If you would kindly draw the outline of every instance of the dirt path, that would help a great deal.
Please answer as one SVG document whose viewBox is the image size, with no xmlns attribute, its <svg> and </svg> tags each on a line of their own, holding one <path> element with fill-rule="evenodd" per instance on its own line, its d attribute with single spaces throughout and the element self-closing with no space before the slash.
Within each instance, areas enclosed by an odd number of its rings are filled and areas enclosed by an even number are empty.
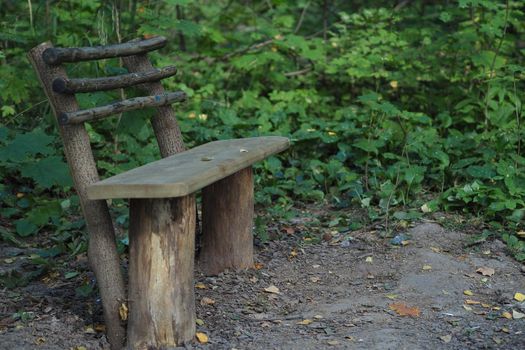
<svg viewBox="0 0 525 350">
<path fill-rule="evenodd" d="M 257 256 L 258 269 L 240 273 L 226 273 L 212 279 L 198 275 L 196 280 L 198 331 L 209 335 L 208 344 L 192 344 L 187 348 L 210 349 L 437 349 L 525 349 L 525 314 L 525 304 L 513 299 L 516 292 L 525 293 L 525 277 L 520 264 L 508 257 L 502 242 L 492 241 L 465 250 L 466 234 L 446 230 L 434 223 L 422 223 L 408 231 L 409 245 L 396 246 L 372 233 L 365 232 L 317 244 L 302 244 L 292 236 L 285 240 L 272 242 L 260 249 Z M 87 320 L 82 310 L 91 306 L 80 301 L 78 307 L 61 310 L 60 298 L 48 298 L 53 291 L 47 286 L 47 296 L 32 296 L 44 298 L 31 321 L 11 323 L 3 327 L 0 319 L 0 349 L 105 349 L 107 345 L 101 333 L 88 334 L 85 330 L 93 320 Z M 0 310 L 4 315 L 29 300 L 25 290 L 12 291 L 2 290 L 1 295 Z M 493 276 L 485 276 L 475 271 L 480 268 L 494 268 Z M 19 302 L 13 302 L 13 293 L 18 293 Z M 62 287 L 60 297 L 68 297 Z M 403 311 L 413 316 L 400 316 Z"/>
</svg>

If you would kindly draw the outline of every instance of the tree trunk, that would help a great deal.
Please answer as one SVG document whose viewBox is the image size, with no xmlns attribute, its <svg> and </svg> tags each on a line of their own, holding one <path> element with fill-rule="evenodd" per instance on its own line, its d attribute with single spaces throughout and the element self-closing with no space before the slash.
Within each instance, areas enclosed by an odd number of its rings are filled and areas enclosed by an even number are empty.
<svg viewBox="0 0 525 350">
<path fill-rule="evenodd" d="M 98 174 L 91 150 L 89 138 L 84 125 L 63 126 L 59 127 L 64 145 L 64 150 L 80 201 L 89 234 L 89 247 L 88 251 L 89 261 L 96 277 L 103 304 L 104 315 L 107 331 L 107 336 L 113 350 L 120 350 L 124 343 L 125 331 L 119 316 L 119 306 L 126 301 L 126 296 L 119 258 L 117 253 L 114 229 L 105 200 L 92 201 L 87 199 L 86 188 L 99 180 Z M 54 93 L 51 86 L 53 79 L 59 77 L 67 79 L 65 70 L 60 66 L 47 66 L 42 59 L 42 54 L 46 49 L 54 47 L 48 42 L 39 45 L 31 50 L 28 55 L 47 96 L 56 118 L 61 113 L 79 110 L 78 104 L 74 96 Z"/>
<path fill-rule="evenodd" d="M 215 275 L 227 269 L 237 270 L 251 268 L 253 264 L 253 239 L 252 232 L 254 205 L 252 168 L 248 167 L 204 188 L 202 194 L 202 235 L 201 268 L 206 275 Z"/>
<path fill-rule="evenodd" d="M 164 349 L 177 346 L 193 339 L 195 332 L 195 309 L 193 276 L 194 268 L 195 200 L 193 195 L 169 199 L 130 199 L 130 219 L 129 294 L 128 349 Z"/>
</svg>

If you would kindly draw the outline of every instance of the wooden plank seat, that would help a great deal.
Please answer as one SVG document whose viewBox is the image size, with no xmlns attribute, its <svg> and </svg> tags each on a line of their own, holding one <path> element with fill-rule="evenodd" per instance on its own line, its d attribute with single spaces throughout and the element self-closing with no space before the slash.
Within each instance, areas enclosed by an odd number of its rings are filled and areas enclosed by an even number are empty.
<svg viewBox="0 0 525 350">
<path fill-rule="evenodd" d="M 196 218 L 195 192 L 202 189 L 202 246 L 199 266 L 205 274 L 216 274 L 227 269 L 245 269 L 253 266 L 253 239 L 252 232 L 254 207 L 252 164 L 289 147 L 288 138 L 274 136 L 215 141 L 186 151 L 171 104 L 185 100 L 186 96 L 182 91 L 165 92 L 159 80 L 174 75 L 177 69 L 171 66 L 155 70 L 147 57 L 147 52 L 164 47 L 166 39 L 161 36 L 114 45 L 82 48 L 56 48 L 48 42 L 35 46 L 28 55 L 53 109 L 64 144 L 64 148 L 89 232 L 89 259 L 96 276 L 103 304 L 108 338 L 113 350 L 121 350 L 123 345 L 128 349 L 163 349 L 174 348 L 193 339 L 195 334 L 194 265 L 194 253 Z M 104 180 L 100 181 L 84 122 L 92 122 L 123 112 L 144 108 L 153 107 L 157 109 L 151 121 L 162 159 Z M 129 255 L 129 281 L 126 289 L 116 248 L 114 229 L 105 198 L 128 198 L 130 202 Z M 129 73 L 120 76 L 70 79 L 61 63 L 102 59 L 119 56 Z M 74 94 L 95 91 L 101 91 L 134 86 L 149 95 L 118 101 L 108 105 L 81 110 Z M 130 310 L 125 332 L 126 320 L 119 317 L 126 308 Z"/>
<path fill-rule="evenodd" d="M 98 199 L 123 198 L 165 198 L 185 196 L 226 177 L 253 164 L 271 155 L 285 150 L 289 145 L 289 139 L 284 137 L 270 136 L 268 137 L 260 137 L 214 141 L 142 166 L 90 185 L 87 189 L 88 198 L 93 200 Z"/>
</svg>

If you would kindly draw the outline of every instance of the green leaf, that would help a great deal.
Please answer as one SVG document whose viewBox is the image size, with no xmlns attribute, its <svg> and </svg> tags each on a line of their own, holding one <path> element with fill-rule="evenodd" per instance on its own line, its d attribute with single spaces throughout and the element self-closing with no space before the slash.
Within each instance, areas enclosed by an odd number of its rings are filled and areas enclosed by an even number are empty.
<svg viewBox="0 0 525 350">
<path fill-rule="evenodd" d="M 27 156 L 33 156 L 38 154 L 47 155 L 55 153 L 55 150 L 48 146 L 54 141 L 54 137 L 46 134 L 40 129 L 36 129 L 29 133 L 17 134 L 11 143 L 10 143 L 0 151 L 0 161 L 9 161 L 17 163 L 24 161 Z"/>
<path fill-rule="evenodd" d="M 40 186 L 44 188 L 50 188 L 54 185 L 65 186 L 71 186 L 72 184 L 71 178 L 69 174 L 69 169 L 59 156 L 55 156 L 42 159 L 42 160 L 31 163 L 24 164 L 20 169 L 22 176 L 32 179 Z"/>
<path fill-rule="evenodd" d="M 66 272 L 64 276 L 65 279 L 70 279 L 75 277 L 79 275 L 79 272 L 77 271 L 72 271 L 70 272 Z"/>
<path fill-rule="evenodd" d="M 179 30 L 185 35 L 186 35 L 190 37 L 196 37 L 200 35 L 202 31 L 202 27 L 199 25 L 191 21 L 185 20 L 180 20 L 175 23 L 175 28 Z"/>
<path fill-rule="evenodd" d="M 352 146 L 363 150 L 367 152 L 371 152 L 376 153 L 378 152 L 378 150 L 376 146 L 376 142 L 374 140 L 362 139 L 352 144 Z"/>
<path fill-rule="evenodd" d="M 38 231 L 38 227 L 27 219 L 20 219 L 15 222 L 16 231 L 20 236 L 25 237 L 34 234 Z"/>
<path fill-rule="evenodd" d="M 62 211 L 59 201 L 50 201 L 47 203 L 41 204 L 31 209 L 27 214 L 27 219 L 32 223 L 38 226 L 41 226 L 47 224 L 51 218 L 55 217 L 59 217 Z"/>
<path fill-rule="evenodd" d="M 485 166 L 472 165 L 467 168 L 466 171 L 469 175 L 475 178 L 488 179 L 494 178 L 493 177 L 497 174 L 492 166 L 483 165 Z"/>
</svg>

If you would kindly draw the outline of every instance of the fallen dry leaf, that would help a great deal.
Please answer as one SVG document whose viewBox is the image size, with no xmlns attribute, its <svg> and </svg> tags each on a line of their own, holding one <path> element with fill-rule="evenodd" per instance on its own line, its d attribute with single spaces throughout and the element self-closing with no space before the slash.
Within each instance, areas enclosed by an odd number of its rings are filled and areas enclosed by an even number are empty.
<svg viewBox="0 0 525 350">
<path fill-rule="evenodd" d="M 423 265 L 422 270 L 426 271 L 431 270 L 432 270 L 432 266 L 430 265 Z"/>
<path fill-rule="evenodd" d="M 510 333 L 509 329 L 505 327 L 504 327 L 499 331 L 506 333 Z"/>
<path fill-rule="evenodd" d="M 259 270 L 263 268 L 264 266 L 264 264 L 258 262 L 254 264 L 254 268 L 257 270 Z"/>
<path fill-rule="evenodd" d="M 395 294 L 388 294 L 387 293 L 386 298 L 393 300 L 397 298 L 399 296 Z"/>
<path fill-rule="evenodd" d="M 473 296 L 474 294 L 473 292 L 469 290 L 466 290 L 462 293 L 465 295 L 469 296 Z"/>
<path fill-rule="evenodd" d="M 441 249 L 437 247 L 430 247 L 430 248 L 433 252 L 440 253 L 441 251 Z"/>
<path fill-rule="evenodd" d="M 280 294 L 280 289 L 273 285 L 270 286 L 264 289 L 265 292 L 275 294 Z"/>
<path fill-rule="evenodd" d="M 290 227 L 283 227 L 283 229 L 286 233 L 286 234 L 290 235 L 294 234 L 295 231 L 294 228 Z"/>
<path fill-rule="evenodd" d="M 196 324 L 200 326 L 202 326 L 206 323 L 201 319 L 197 318 L 196 320 Z"/>
<path fill-rule="evenodd" d="M 419 308 L 415 307 L 411 307 L 403 303 L 394 303 L 389 305 L 389 307 L 399 315 L 402 316 L 418 317 L 420 316 L 420 312 Z"/>
<path fill-rule="evenodd" d="M 127 303 L 121 303 L 119 307 L 119 315 L 121 320 L 126 321 L 128 318 L 128 314 L 129 310 L 126 304 Z"/>
<path fill-rule="evenodd" d="M 106 326 L 102 324 L 95 324 L 94 328 L 96 332 L 106 332 Z"/>
<path fill-rule="evenodd" d="M 315 315 L 314 318 L 317 319 L 323 319 L 323 316 L 321 315 Z"/>
<path fill-rule="evenodd" d="M 208 337 L 205 333 L 199 332 L 198 332 L 195 334 L 197 339 L 199 342 L 199 343 L 204 344 L 208 343 L 209 338 Z"/>
<path fill-rule="evenodd" d="M 521 319 L 525 317 L 525 314 L 517 311 L 513 309 L 512 314 L 513 319 Z"/>
<path fill-rule="evenodd" d="M 369 263 L 372 263 L 373 261 L 373 257 L 371 256 L 367 256 L 369 257 L 366 257 L 365 261 Z"/>
<path fill-rule="evenodd" d="M 516 292 L 514 296 L 514 299 L 520 302 L 524 301 L 525 299 L 525 294 L 519 293 L 521 292 Z"/>
<path fill-rule="evenodd" d="M 517 235 L 520 237 L 525 237 L 525 231 L 521 230 L 521 231 L 516 232 L 516 236 Z"/>
<path fill-rule="evenodd" d="M 305 319 L 296 323 L 299 325 L 308 325 L 312 323 L 314 321 L 310 319 Z"/>
<path fill-rule="evenodd" d="M 198 289 L 205 289 L 207 288 L 206 285 L 200 282 L 198 283 L 194 286 Z"/>
<path fill-rule="evenodd" d="M 479 301 L 467 299 L 465 302 L 466 304 L 471 305 L 477 305 L 481 303 Z"/>
<path fill-rule="evenodd" d="M 320 278 L 318 277 L 314 277 L 316 276 L 310 278 L 310 280 L 311 282 L 315 283 L 320 281 Z"/>
<path fill-rule="evenodd" d="M 447 335 L 443 336 L 438 337 L 445 343 L 449 343 L 451 341 L 452 337 L 452 335 Z"/>
<path fill-rule="evenodd" d="M 512 315 L 508 312 L 503 312 L 501 316 L 508 319 L 512 319 Z"/>
<path fill-rule="evenodd" d="M 469 306 L 464 304 L 463 307 L 464 309 L 468 311 L 472 311 L 473 310 L 472 307 Z"/>
<path fill-rule="evenodd" d="M 481 302 L 481 306 L 485 308 L 489 308 L 492 306 L 490 304 L 482 303 Z"/>
<path fill-rule="evenodd" d="M 208 297 L 203 297 L 200 302 L 200 303 L 202 306 L 213 305 L 215 304 L 215 300 L 212 299 Z"/>
<path fill-rule="evenodd" d="M 482 274 L 484 276 L 490 276 L 494 275 L 495 271 L 493 268 L 487 267 L 481 267 L 477 269 L 476 272 Z"/>
<path fill-rule="evenodd" d="M 339 343 L 339 341 L 335 340 L 334 340 L 327 341 L 328 344 L 332 346 L 338 345 Z"/>
<path fill-rule="evenodd" d="M 296 250 L 294 249 L 293 248 L 289 255 L 289 259 L 292 259 L 298 256 L 298 254 Z"/>
</svg>

